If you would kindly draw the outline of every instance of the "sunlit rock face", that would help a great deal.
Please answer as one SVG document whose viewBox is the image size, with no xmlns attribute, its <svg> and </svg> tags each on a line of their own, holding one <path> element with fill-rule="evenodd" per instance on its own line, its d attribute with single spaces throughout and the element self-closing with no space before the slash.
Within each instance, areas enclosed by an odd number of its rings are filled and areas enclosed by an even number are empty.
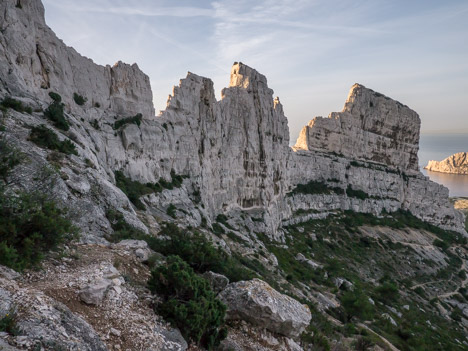
<svg viewBox="0 0 468 351">
<path fill-rule="evenodd" d="M 446 173 L 461 174 L 468 174 L 468 152 L 461 152 L 452 155 L 441 161 L 436 161 L 432 160 L 428 162 L 428 164 L 424 168 L 431 171 Z"/>
<path fill-rule="evenodd" d="M 417 171 L 417 157 L 420 122 L 418 115 L 406 106 L 360 85 L 353 85 L 342 112 L 330 114 L 330 118 L 315 118 L 303 129 L 294 149 L 290 149 L 288 123 L 281 104 L 268 86 L 266 77 L 243 63 L 235 63 L 231 70 L 230 85 L 222 91 L 221 100 L 216 100 L 212 80 L 190 73 L 174 88 L 164 111 L 155 117 L 149 78 L 135 66 L 119 62 L 113 66 L 99 66 L 64 44 L 45 24 L 43 6 L 39 0 L 24 1 L 21 8 L 16 7 L 16 0 L 1 1 L 0 11 L 4 16 L 0 33 L 0 97 L 14 96 L 37 108 L 46 109 L 50 101 L 49 92 L 54 91 L 62 96 L 71 128 L 67 135 L 76 143 L 82 163 L 87 159 L 96 167 L 87 177 L 75 175 L 70 169 L 69 187 L 108 202 L 106 206 L 89 197 L 88 204 L 96 205 L 90 213 L 104 213 L 108 207 L 125 208 L 124 194 L 115 190 L 114 171 L 119 170 L 132 179 L 144 183 L 171 179 L 171 173 L 185 176 L 183 187 L 142 198 L 151 213 L 164 214 L 170 203 L 183 208 L 184 223 L 199 227 L 205 218 L 209 223 L 222 213 L 237 218 L 239 225 L 247 226 L 250 232 L 264 232 L 273 239 L 281 240 L 282 225 L 307 220 L 315 216 L 326 216 L 330 211 L 347 210 L 378 214 L 384 209 L 388 211 L 407 209 L 417 216 L 439 226 L 464 232 L 463 219 L 449 202 L 447 189 L 430 181 Z M 289 194 L 296 185 L 318 180 L 342 189 L 341 194 Z M 18 115 L 12 123 L 20 134 L 19 125 L 48 123 L 41 113 L 25 116 Z M 115 127 L 116 120 L 142 113 L 141 123 Z M 345 191 L 348 187 L 365 192 L 369 198 L 361 199 L 350 196 Z M 72 99 L 75 92 L 88 100 L 81 107 Z M 145 227 L 130 210 L 127 219 L 141 227 Z M 299 210 L 310 214 L 300 217 L 295 213 Z M 105 227 L 102 222 L 92 230 Z M 253 215 L 257 221 L 247 221 Z"/>
<path fill-rule="evenodd" d="M 303 128 L 294 148 L 305 150 L 320 150 L 339 154 L 356 159 L 368 160 L 405 170 L 418 171 L 418 159 L 417 155 L 419 140 L 420 120 L 418 114 L 406 106 L 381 94 L 368 89 L 356 83 L 351 89 L 342 112 L 332 112 L 328 118 L 316 117 Z"/>
<path fill-rule="evenodd" d="M 72 48 L 65 45 L 45 23 L 44 14 L 44 8 L 40 0 L 21 1 L 21 7 L 16 6 L 17 0 L 5 0 L 0 3 L 0 11 L 3 19 L 0 25 L 0 83 L 11 93 L 31 96 L 42 99 L 47 101 L 49 91 L 55 91 L 60 92 L 69 111 L 78 113 L 83 111 L 82 107 L 72 103 L 72 99 L 74 92 L 88 99 L 86 107 L 98 107 L 120 114 L 132 114 L 141 113 L 147 117 L 154 116 L 153 99 L 148 76 L 141 71 L 136 64 L 130 65 L 119 62 L 112 67 L 108 65 L 104 67 L 96 64 L 92 60 L 82 56 Z"/>
</svg>

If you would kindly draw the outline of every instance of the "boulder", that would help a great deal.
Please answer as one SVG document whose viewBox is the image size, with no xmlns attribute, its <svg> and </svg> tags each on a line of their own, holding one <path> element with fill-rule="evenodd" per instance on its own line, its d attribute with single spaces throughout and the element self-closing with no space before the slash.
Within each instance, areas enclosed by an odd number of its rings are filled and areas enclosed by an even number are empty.
<svg viewBox="0 0 468 351">
<path fill-rule="evenodd" d="M 138 259 L 138 260 L 142 262 L 146 262 L 149 258 L 149 257 L 152 253 L 152 251 L 149 247 L 146 241 L 142 240 L 125 239 L 127 240 L 123 240 L 116 244 L 116 247 L 122 248 L 129 251 L 133 252 Z"/>
<path fill-rule="evenodd" d="M 94 282 L 90 284 L 80 291 L 79 294 L 80 299 L 87 304 L 92 305 L 99 305 L 101 304 L 107 290 L 112 283 L 112 281 L 105 279 L 99 279 Z"/>
<path fill-rule="evenodd" d="M 218 293 L 222 291 L 229 283 L 229 279 L 225 276 L 224 275 L 208 271 L 203 274 L 203 276 L 209 283 L 212 289 L 215 293 Z"/>
<path fill-rule="evenodd" d="M 219 298 L 228 306 L 227 315 L 227 319 L 236 320 L 244 320 L 252 324 L 268 330 L 272 332 L 293 338 L 298 337 L 309 324 L 311 319 L 311 314 L 308 306 L 302 304 L 296 300 L 273 289 L 270 285 L 263 281 L 258 279 L 254 279 L 247 281 L 242 281 L 230 284 L 220 293 Z"/>
</svg>

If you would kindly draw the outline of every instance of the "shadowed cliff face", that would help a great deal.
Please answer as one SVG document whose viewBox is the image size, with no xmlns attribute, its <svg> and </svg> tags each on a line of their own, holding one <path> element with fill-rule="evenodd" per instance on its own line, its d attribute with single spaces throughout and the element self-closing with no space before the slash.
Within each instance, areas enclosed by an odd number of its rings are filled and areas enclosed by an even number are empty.
<svg viewBox="0 0 468 351">
<path fill-rule="evenodd" d="M 416 112 L 398 102 L 356 83 L 351 89 L 342 112 L 331 113 L 328 118 L 316 117 L 303 128 L 294 148 L 305 150 L 320 150 L 337 153 L 355 159 L 362 159 L 377 162 L 403 170 L 418 171 L 418 159 L 417 155 L 419 143 L 420 119 Z"/>
<path fill-rule="evenodd" d="M 382 211 L 409 210 L 418 217 L 447 228 L 463 231 L 463 220 L 449 203 L 447 189 L 425 179 L 417 170 L 417 157 L 420 121 L 417 114 L 404 105 L 360 85 L 353 85 L 342 113 L 332 113 L 328 119 L 315 118 L 303 130 L 293 151 L 289 147 L 289 130 L 282 106 L 269 87 L 265 76 L 244 64 L 236 63 L 232 66 L 230 85 L 222 91 L 222 100 L 216 101 L 212 80 L 190 73 L 176 86 L 160 116 L 154 117 L 149 79 L 135 64 L 131 66 L 120 62 L 112 67 L 97 65 L 60 41 L 44 22 L 44 10 L 39 0 L 26 1 L 22 8 L 17 8 L 15 0 L 1 2 L 0 11 L 5 17 L 0 34 L 0 97 L 13 95 L 36 108 L 46 109 L 51 100 L 48 95 L 52 90 L 62 96 L 71 129 L 65 137 L 72 137 L 79 148 L 79 157 L 95 162 L 102 181 L 115 183 L 114 171 L 121 170 L 127 176 L 142 183 L 156 182 L 160 179 L 170 180 L 173 173 L 187 176 L 182 190 L 148 196 L 143 199 L 151 209 L 162 210 L 171 203 L 184 206 L 190 225 L 200 225 L 203 218 L 214 219 L 220 213 L 254 213 L 262 219 L 253 228 L 277 239 L 282 237 L 281 226 L 291 220 L 297 210 L 327 213 L 331 210 L 346 209 L 376 214 Z M 298 184 L 312 181 L 329 182 L 338 180 L 339 194 L 286 196 Z M 114 130 L 114 121 L 141 113 L 143 118 L 140 124 L 125 124 Z M 349 188 L 365 192 L 369 197 L 355 198 L 344 191 Z M 46 122 L 41 113 L 28 117 L 33 125 Z M 72 97 L 76 93 L 87 99 L 83 105 L 78 105 Z M 201 204 L 194 203 L 194 193 Z M 18 116 L 12 126 L 23 118 Z"/>
</svg>

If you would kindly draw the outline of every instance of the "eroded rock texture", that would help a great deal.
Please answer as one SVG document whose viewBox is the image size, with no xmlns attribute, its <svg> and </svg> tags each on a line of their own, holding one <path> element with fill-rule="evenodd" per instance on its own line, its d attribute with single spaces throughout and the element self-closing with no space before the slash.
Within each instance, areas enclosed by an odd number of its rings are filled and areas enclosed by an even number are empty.
<svg viewBox="0 0 468 351">
<path fill-rule="evenodd" d="M 435 161 L 433 160 L 429 161 L 425 168 L 430 171 L 440 172 L 444 173 L 463 174 L 468 174 L 468 152 L 461 152 L 452 155 L 441 161 Z"/>
<path fill-rule="evenodd" d="M 332 112 L 328 118 L 316 117 L 303 128 L 294 148 L 304 150 L 319 150 L 336 153 L 354 159 L 361 159 L 380 163 L 404 170 L 418 171 L 418 157 L 417 157 L 419 138 L 420 120 L 418 114 L 406 106 L 381 94 L 367 88 L 359 84 L 355 84 L 351 89 L 342 112 Z"/>
<path fill-rule="evenodd" d="M 27 1 L 19 9 L 14 0 L 1 2 L 0 11 L 4 16 L 0 33 L 0 97 L 13 96 L 33 107 L 45 109 L 51 101 L 47 93 L 54 91 L 62 96 L 71 130 L 60 138 L 70 138 L 76 145 L 80 155 L 63 165 L 61 171 L 67 175 L 57 180 L 56 195 L 82 213 L 80 225 L 88 237 L 101 236 L 111 230 L 104 216 L 108 208 L 115 208 L 124 214 L 127 221 L 145 231 L 158 228 L 157 223 L 143 223 L 121 191 L 115 187 L 114 171 L 121 170 L 127 176 L 142 183 L 171 180 L 171 173 L 186 176 L 182 187 L 146 196 L 141 199 L 147 206 L 146 216 L 167 219 L 166 210 L 171 204 L 177 207 L 176 215 L 187 225 L 200 226 L 205 220 L 208 225 L 221 213 L 235 217 L 253 232 L 263 232 L 275 240 L 282 240 L 281 225 L 306 220 L 319 212 L 324 216 L 333 211 L 348 209 L 378 214 L 382 211 L 409 210 L 418 217 L 437 225 L 464 233 L 463 216 L 449 204 L 447 189 L 430 181 L 417 171 L 417 156 L 420 121 L 417 114 L 404 105 L 360 85 L 354 85 L 342 112 L 332 113 L 328 119 L 316 118 L 302 131 L 295 148 L 289 148 L 289 130 L 282 106 L 267 84 L 266 78 L 255 70 L 241 63 L 232 66 L 230 86 L 222 91 L 222 100 L 216 101 L 212 80 L 190 73 L 176 86 L 168 100 L 167 107 L 159 116 L 155 117 L 149 78 L 134 65 L 99 66 L 65 45 L 45 24 L 43 6 L 39 0 Z M 27 142 L 28 126 L 48 123 L 41 112 L 28 115 L 11 112 L 5 124 L 10 137 L 36 160 L 37 167 L 45 164 L 46 152 Z M 332 182 L 344 192 L 324 195 L 297 194 L 286 196 L 298 184 L 314 181 Z M 142 113 L 141 123 L 128 123 L 116 128 L 115 121 Z M 368 198 L 356 198 L 345 192 L 349 188 L 366 192 Z M 72 97 L 76 93 L 88 99 L 83 106 L 77 105 Z M 304 217 L 294 215 L 299 210 L 310 213 Z"/>
</svg>

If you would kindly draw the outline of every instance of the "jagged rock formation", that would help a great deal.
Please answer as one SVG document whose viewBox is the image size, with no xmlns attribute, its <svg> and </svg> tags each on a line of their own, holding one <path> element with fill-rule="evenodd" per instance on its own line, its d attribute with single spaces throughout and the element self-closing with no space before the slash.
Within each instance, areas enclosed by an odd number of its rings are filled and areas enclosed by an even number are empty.
<svg viewBox="0 0 468 351">
<path fill-rule="evenodd" d="M 420 120 L 418 114 L 406 106 L 381 94 L 366 88 L 359 84 L 354 84 L 351 89 L 342 112 L 332 112 L 328 118 L 316 117 L 303 128 L 296 142 L 295 149 L 300 150 L 318 150 L 335 153 L 350 158 L 371 161 L 406 171 L 418 171 L 418 157 Z"/>
<path fill-rule="evenodd" d="M 4 19 L 1 24 L 0 47 L 0 81 L 7 89 L 10 94 L 46 100 L 50 88 L 60 92 L 70 111 L 78 113 L 83 111 L 82 107 L 71 103 L 73 94 L 76 93 L 88 99 L 86 104 L 87 114 L 98 115 L 100 110 L 106 110 L 119 114 L 132 114 L 141 113 L 148 117 L 154 115 L 151 90 L 148 77 L 135 64 L 131 66 L 118 61 L 113 67 L 109 66 L 104 67 L 96 64 L 91 60 L 82 56 L 72 48 L 65 45 L 45 23 L 44 14 L 44 7 L 40 1 L 21 1 L 21 8 L 16 6 L 17 0 L 7 0 L 0 3 L 0 11 Z"/>
<path fill-rule="evenodd" d="M 165 109 L 159 117 L 154 117 L 149 80 L 137 67 L 119 63 L 114 68 L 98 66 L 64 45 L 45 24 L 42 4 L 37 0 L 16 8 L 13 1 L 3 2 L 0 9 L 6 16 L 0 36 L 1 87 L 2 95 L 14 95 L 33 105 L 44 108 L 49 100 L 47 93 L 54 90 L 61 94 L 69 112 L 67 116 L 72 123 L 70 135 L 78 145 L 81 157 L 92 161 L 97 170 L 89 170 L 87 177 L 78 177 L 70 170 L 67 186 L 88 199 L 94 186 L 107 195 L 99 200 L 128 213 L 127 217 L 137 225 L 144 227 L 128 206 L 124 206 L 114 186 L 114 170 L 122 170 L 128 176 L 143 183 L 171 178 L 171 172 L 189 177 L 180 190 L 147 196 L 146 200 L 151 212 L 161 214 L 172 203 L 189 214 L 186 220 L 192 225 L 199 226 L 204 218 L 210 222 L 220 213 L 230 213 L 235 216 L 246 213 L 263 219 L 251 224 L 252 230 L 266 232 L 271 238 L 282 239 L 281 224 L 302 219 L 290 217 L 298 210 L 328 212 L 332 210 L 347 209 L 378 214 L 383 209 L 390 211 L 401 209 L 410 210 L 418 217 L 445 228 L 464 232 L 462 216 L 447 201 L 448 189 L 426 180 L 417 170 L 417 156 L 420 120 L 416 113 L 400 103 L 358 85 L 353 86 L 342 113 L 332 113 L 329 119 L 315 118 L 302 132 L 294 149 L 289 148 L 289 131 L 281 104 L 268 87 L 266 77 L 240 62 L 232 66 L 230 86 L 222 91 L 222 99 L 216 102 L 212 80 L 190 73 L 175 87 Z M 339 179 L 341 188 L 351 187 L 369 194 L 369 199 L 356 199 L 345 194 L 336 196 L 284 196 L 298 184 Z M 115 119 L 143 113 L 142 124 L 127 124 L 114 131 Z M 95 232 L 107 232 L 105 223 L 81 223 Z M 88 98 L 84 106 L 77 105 L 72 98 L 74 91 Z M 95 201 L 89 201 L 87 206 L 93 219 L 102 209 L 92 208 Z M 28 35 L 22 35 L 24 24 L 29 26 Z M 40 119 L 33 117 L 32 124 L 42 123 Z M 193 202 L 195 193 L 201 206 Z M 42 47 L 38 54 L 32 49 Z M 32 57 L 28 61 L 17 57 Z"/>
<path fill-rule="evenodd" d="M 459 174 L 468 174 L 468 152 L 461 152 L 452 155 L 441 161 L 436 161 L 432 160 L 428 162 L 428 164 L 424 168 L 430 171 L 446 173 Z"/>
</svg>

